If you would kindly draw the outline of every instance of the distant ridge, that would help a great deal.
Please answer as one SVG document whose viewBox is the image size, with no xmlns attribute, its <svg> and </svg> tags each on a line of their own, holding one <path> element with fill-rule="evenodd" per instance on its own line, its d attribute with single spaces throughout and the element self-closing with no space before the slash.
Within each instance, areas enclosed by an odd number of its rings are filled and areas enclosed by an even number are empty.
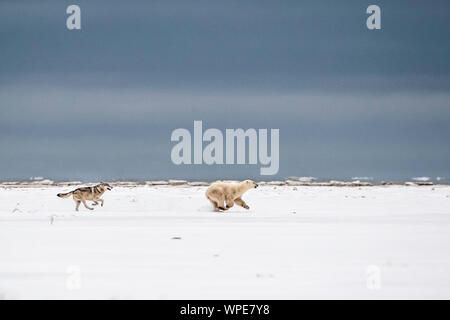
<svg viewBox="0 0 450 320">
<path fill-rule="evenodd" d="M 414 181 L 389 181 L 371 182 L 358 180 L 344 181 L 338 180 L 318 181 L 312 177 L 291 177 L 285 180 L 271 181 L 257 181 L 260 186 L 322 186 L 345 187 L 359 187 L 382 186 L 396 185 L 411 186 L 449 185 L 441 179 L 437 179 L 437 184 L 428 179 L 413 179 Z M 150 180 L 142 181 L 124 180 L 108 181 L 111 185 L 125 187 L 144 186 L 173 186 L 196 187 L 208 186 L 213 181 L 194 181 L 169 179 L 167 180 Z M 72 186 L 93 185 L 101 181 L 86 182 L 80 181 L 55 181 L 43 178 L 38 180 L 36 179 L 21 181 L 0 181 L 0 187 L 38 187 L 61 186 Z M 236 180 L 225 180 L 232 182 Z"/>
</svg>

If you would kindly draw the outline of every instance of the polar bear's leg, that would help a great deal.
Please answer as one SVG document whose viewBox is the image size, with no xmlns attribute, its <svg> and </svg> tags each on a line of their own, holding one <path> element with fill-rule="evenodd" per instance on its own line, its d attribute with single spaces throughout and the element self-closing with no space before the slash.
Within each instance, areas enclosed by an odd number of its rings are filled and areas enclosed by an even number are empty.
<svg viewBox="0 0 450 320">
<path fill-rule="evenodd" d="M 210 200 L 210 201 L 215 209 L 218 207 L 217 203 L 214 201 Z"/>
<path fill-rule="evenodd" d="M 216 201 L 209 199 L 213 206 L 216 211 L 218 210 L 218 203 Z"/>
<path fill-rule="evenodd" d="M 223 211 L 227 210 L 227 209 L 224 204 L 225 200 L 225 196 L 222 194 L 217 194 L 214 200 L 215 200 L 217 204 L 216 208 Z"/>
<path fill-rule="evenodd" d="M 235 198 L 235 203 L 240 206 L 246 209 L 249 209 L 249 207 L 241 198 L 237 198 L 236 200 Z"/>
<path fill-rule="evenodd" d="M 234 201 L 232 196 L 227 196 L 225 200 L 226 202 L 226 208 L 228 208 L 228 209 L 234 206 Z"/>
<path fill-rule="evenodd" d="M 219 194 L 214 194 L 214 197 L 212 194 L 208 194 L 207 197 L 213 205 L 216 210 L 227 210 L 227 209 L 224 205 L 225 198 L 223 195 Z"/>
<path fill-rule="evenodd" d="M 228 209 L 228 207 L 225 207 L 224 203 L 225 201 L 225 197 L 222 195 L 218 200 L 218 209 L 223 210 L 224 210 L 224 211 Z"/>
</svg>

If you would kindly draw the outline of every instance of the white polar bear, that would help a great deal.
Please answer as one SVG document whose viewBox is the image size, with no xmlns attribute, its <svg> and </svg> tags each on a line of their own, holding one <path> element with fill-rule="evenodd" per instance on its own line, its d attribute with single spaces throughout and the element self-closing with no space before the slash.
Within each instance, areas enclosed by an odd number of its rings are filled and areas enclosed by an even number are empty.
<svg viewBox="0 0 450 320">
<path fill-rule="evenodd" d="M 240 206 L 246 209 L 249 209 L 249 207 L 241 198 L 244 193 L 250 189 L 258 187 L 256 183 L 251 180 L 246 180 L 239 183 L 217 182 L 213 183 L 206 191 L 206 196 L 211 202 L 216 210 L 226 210 L 232 207 L 235 203 Z"/>
</svg>

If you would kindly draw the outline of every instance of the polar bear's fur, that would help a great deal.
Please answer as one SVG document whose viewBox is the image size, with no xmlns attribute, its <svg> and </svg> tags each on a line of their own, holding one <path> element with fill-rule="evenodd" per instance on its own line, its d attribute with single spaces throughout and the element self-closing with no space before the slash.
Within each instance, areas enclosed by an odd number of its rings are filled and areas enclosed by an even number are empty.
<svg viewBox="0 0 450 320">
<path fill-rule="evenodd" d="M 246 180 L 239 183 L 219 182 L 215 182 L 208 188 L 206 192 L 206 196 L 211 202 L 216 210 L 226 210 L 232 207 L 236 204 L 246 209 L 249 209 L 249 207 L 241 198 L 244 193 L 250 189 L 255 188 L 258 186 L 256 183 L 251 180 Z"/>
</svg>

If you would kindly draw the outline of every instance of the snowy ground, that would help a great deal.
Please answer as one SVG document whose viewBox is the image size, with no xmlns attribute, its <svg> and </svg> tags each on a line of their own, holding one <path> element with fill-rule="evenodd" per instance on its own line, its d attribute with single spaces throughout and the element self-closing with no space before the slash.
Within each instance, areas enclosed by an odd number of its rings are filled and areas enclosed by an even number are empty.
<svg viewBox="0 0 450 320">
<path fill-rule="evenodd" d="M 262 187 L 248 192 L 244 197 L 250 207 L 249 211 L 236 207 L 225 213 L 214 213 L 204 195 L 205 187 L 142 186 L 133 188 L 115 188 L 104 195 L 105 207 L 98 207 L 92 212 L 81 207 L 79 213 L 74 213 L 74 201 L 57 198 L 55 193 L 72 190 L 64 187 L 0 189 L 0 298 L 83 298 L 218 299 L 383 298 L 450 298 L 450 186 L 418 187 L 397 186 L 373 187 Z"/>
</svg>

